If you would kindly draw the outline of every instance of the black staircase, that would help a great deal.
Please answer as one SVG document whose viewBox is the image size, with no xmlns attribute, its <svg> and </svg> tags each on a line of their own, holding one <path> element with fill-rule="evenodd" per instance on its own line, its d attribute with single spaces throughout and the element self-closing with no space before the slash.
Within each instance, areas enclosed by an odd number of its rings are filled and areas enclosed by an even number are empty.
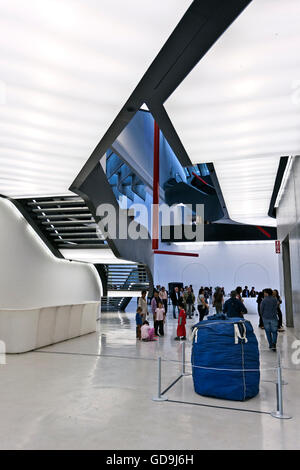
<svg viewBox="0 0 300 470">
<path fill-rule="evenodd" d="M 128 296 L 129 291 L 136 291 L 149 290 L 150 286 L 150 282 L 146 267 L 144 265 L 136 264 L 111 264 L 105 265 L 107 280 L 107 291 L 111 292 L 112 297 L 103 295 L 101 305 L 102 310 L 119 310 L 124 311 L 126 307 L 129 303 L 132 297 Z M 113 297 L 112 291 L 118 292 L 118 294 L 124 293 L 124 296 Z"/>
<path fill-rule="evenodd" d="M 13 201 L 56 256 L 62 257 L 60 250 L 65 248 L 72 249 L 87 249 L 91 248 L 102 249 L 110 249 L 101 232 L 83 198 L 75 196 L 63 196 L 20 199 Z M 102 309 L 107 311 L 119 310 L 124 311 L 132 297 L 128 296 L 128 291 L 136 291 L 149 290 L 150 282 L 146 267 L 141 264 L 130 263 L 132 264 L 118 264 L 96 265 L 103 286 Z M 114 291 L 125 295 L 116 297 L 112 296 Z"/>
<path fill-rule="evenodd" d="M 86 205 L 83 199 L 77 196 L 65 196 L 63 197 L 50 197 L 23 199 L 17 201 L 28 214 L 33 222 L 48 240 L 56 249 L 67 248 L 107 248 L 106 243 L 89 209 Z"/>
</svg>

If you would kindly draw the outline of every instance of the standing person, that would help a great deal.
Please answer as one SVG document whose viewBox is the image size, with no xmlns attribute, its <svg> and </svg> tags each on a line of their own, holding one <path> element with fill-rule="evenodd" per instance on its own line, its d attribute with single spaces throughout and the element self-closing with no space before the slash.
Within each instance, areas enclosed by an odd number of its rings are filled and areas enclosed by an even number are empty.
<svg viewBox="0 0 300 470">
<path fill-rule="evenodd" d="M 201 322 L 204 318 L 206 314 L 207 315 L 209 310 L 209 306 L 206 300 L 205 296 L 205 292 L 203 288 L 200 288 L 199 291 L 197 299 L 197 306 L 199 314 L 199 319 Z"/>
<path fill-rule="evenodd" d="M 141 338 L 141 329 L 143 322 L 142 314 L 142 310 L 141 307 L 139 307 L 137 308 L 136 317 L 136 338 L 140 340 Z"/>
<path fill-rule="evenodd" d="M 186 322 L 186 314 L 185 310 L 183 306 L 183 302 L 181 301 L 180 300 L 179 307 L 180 309 L 178 318 L 177 335 L 175 338 L 175 340 L 181 340 L 179 339 L 186 340 L 186 326 L 185 328 Z"/>
<path fill-rule="evenodd" d="M 256 293 L 254 285 L 251 289 L 250 293 L 249 294 L 250 297 L 252 298 L 256 297 Z"/>
<path fill-rule="evenodd" d="M 243 287 L 240 286 L 236 287 L 235 291 L 236 291 L 238 296 L 241 301 L 243 301 L 242 296 L 242 288 Z"/>
<path fill-rule="evenodd" d="M 259 316 L 259 328 L 264 329 L 263 319 L 262 318 L 260 310 L 261 303 L 264 298 L 264 294 L 262 291 L 258 293 L 257 300 L 256 299 L 257 304 L 257 308 Z"/>
<path fill-rule="evenodd" d="M 159 297 L 161 300 L 163 304 L 165 310 L 165 314 L 167 314 L 168 306 L 168 294 L 164 286 L 163 285 L 159 293 Z"/>
<path fill-rule="evenodd" d="M 209 304 L 209 300 L 210 296 L 209 289 L 210 288 L 206 287 L 204 289 L 204 294 L 206 302 L 207 303 Z"/>
<path fill-rule="evenodd" d="M 142 308 L 141 309 L 141 313 L 142 319 L 143 321 L 147 320 L 148 312 L 147 298 L 146 297 L 147 291 L 145 290 L 143 290 L 141 294 L 141 297 L 139 297 L 138 302 L 138 307 Z"/>
<path fill-rule="evenodd" d="M 278 330 L 279 332 L 283 332 L 285 331 L 283 327 L 282 320 L 282 314 L 280 305 L 282 304 L 282 300 L 277 289 L 274 289 L 273 292 L 273 296 L 277 299 L 278 305 L 277 311 L 278 319 Z"/>
<path fill-rule="evenodd" d="M 270 349 L 276 351 L 277 336 L 278 324 L 278 319 L 277 314 L 278 304 L 277 299 L 273 295 L 273 290 L 268 288 L 263 290 L 264 298 L 261 303 L 260 310 L 263 321 L 266 334 Z"/>
<path fill-rule="evenodd" d="M 195 300 L 195 296 L 191 290 L 190 286 L 189 288 L 188 286 L 187 290 L 184 295 L 183 302 L 184 300 L 184 305 L 186 312 L 186 313 L 189 317 L 191 320 L 192 316 L 193 307 Z"/>
<path fill-rule="evenodd" d="M 215 307 L 217 315 L 219 313 L 222 313 L 223 307 L 224 299 L 221 288 L 220 287 L 216 287 L 216 290 L 213 297 L 213 307 Z"/>
<path fill-rule="evenodd" d="M 176 307 L 178 310 L 178 315 L 179 313 L 179 301 L 181 300 L 181 296 L 178 287 L 175 287 L 171 294 L 171 298 L 173 309 L 173 318 L 177 319 L 176 318 Z"/>
<path fill-rule="evenodd" d="M 160 301 L 158 301 L 158 306 L 155 311 L 155 322 L 154 320 L 155 335 L 164 336 L 164 327 L 165 315 L 165 311 L 163 307 L 163 303 Z"/>
<path fill-rule="evenodd" d="M 249 291 L 248 286 L 245 286 L 244 290 L 242 292 L 242 297 L 249 297 L 250 292 Z"/>
<path fill-rule="evenodd" d="M 247 310 L 243 303 L 239 299 L 236 291 L 231 291 L 230 298 L 224 303 L 223 312 L 223 313 L 227 314 L 228 317 L 238 317 L 243 318 L 243 315 L 247 313 Z"/>
<path fill-rule="evenodd" d="M 157 292 L 155 289 L 154 294 L 154 295 L 151 301 L 151 310 L 153 318 L 153 323 L 155 320 L 155 311 L 158 306 L 159 298 L 158 290 Z"/>
</svg>

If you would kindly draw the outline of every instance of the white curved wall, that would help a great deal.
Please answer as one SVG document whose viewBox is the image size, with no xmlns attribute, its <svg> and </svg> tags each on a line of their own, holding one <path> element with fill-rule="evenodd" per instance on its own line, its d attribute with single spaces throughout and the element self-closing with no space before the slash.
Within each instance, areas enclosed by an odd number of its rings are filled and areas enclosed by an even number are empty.
<svg viewBox="0 0 300 470">
<path fill-rule="evenodd" d="M 17 309 L 36 308 L 63 305 L 78 304 L 89 302 L 98 302 L 102 294 L 102 288 L 99 276 L 93 265 L 56 258 L 49 250 L 13 204 L 8 200 L 0 198 L 0 308 Z"/>
</svg>

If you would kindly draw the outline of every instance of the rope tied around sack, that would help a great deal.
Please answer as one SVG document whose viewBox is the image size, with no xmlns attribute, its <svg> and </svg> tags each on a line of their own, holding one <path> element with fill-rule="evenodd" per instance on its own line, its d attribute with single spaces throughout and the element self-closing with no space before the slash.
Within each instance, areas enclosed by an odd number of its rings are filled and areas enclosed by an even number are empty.
<svg viewBox="0 0 300 470">
<path fill-rule="evenodd" d="M 226 371 L 245 372 L 264 371 L 275 370 L 278 368 L 276 367 L 269 368 L 247 369 L 240 369 L 222 368 L 216 368 L 212 367 L 198 366 L 191 364 L 192 369 L 193 368 L 197 368 L 209 370 Z"/>
</svg>

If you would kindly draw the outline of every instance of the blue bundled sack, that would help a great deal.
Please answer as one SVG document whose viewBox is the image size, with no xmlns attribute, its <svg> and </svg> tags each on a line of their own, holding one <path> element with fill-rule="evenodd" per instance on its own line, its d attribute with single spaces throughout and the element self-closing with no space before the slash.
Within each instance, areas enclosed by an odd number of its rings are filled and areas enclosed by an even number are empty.
<svg viewBox="0 0 300 470">
<path fill-rule="evenodd" d="M 254 397 L 259 393 L 260 368 L 259 357 L 258 343 L 251 324 L 249 321 L 239 318 L 220 319 L 216 318 L 205 320 L 195 325 L 193 331 L 192 356 L 191 360 L 192 364 L 192 372 L 195 392 L 201 395 L 225 399 L 242 401 Z"/>
</svg>

